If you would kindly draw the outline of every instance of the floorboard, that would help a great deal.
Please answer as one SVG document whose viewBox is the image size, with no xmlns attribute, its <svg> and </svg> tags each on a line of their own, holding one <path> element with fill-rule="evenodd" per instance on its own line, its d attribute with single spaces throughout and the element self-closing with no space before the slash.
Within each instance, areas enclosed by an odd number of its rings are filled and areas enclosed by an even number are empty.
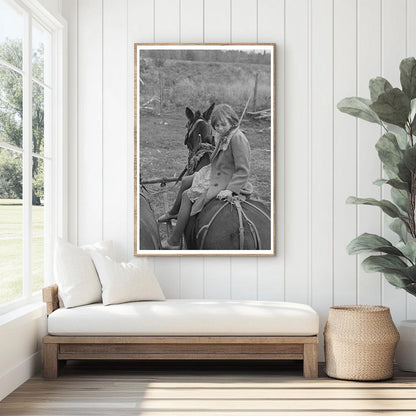
<svg viewBox="0 0 416 416">
<path fill-rule="evenodd" d="M 322 364 L 319 368 L 319 379 L 307 380 L 302 377 L 302 365 L 298 362 L 276 363 L 262 362 L 164 362 L 70 361 L 57 380 L 44 380 L 40 374 L 30 379 L 0 403 L 0 415 L 15 416 L 19 415 L 44 416 L 136 415 L 149 416 L 187 416 L 204 415 L 211 416 L 286 415 L 295 416 L 334 415 L 338 416 L 403 415 L 416 415 L 416 373 L 399 372 L 396 368 L 394 378 L 380 382 L 358 382 L 330 379 L 325 374 Z"/>
</svg>

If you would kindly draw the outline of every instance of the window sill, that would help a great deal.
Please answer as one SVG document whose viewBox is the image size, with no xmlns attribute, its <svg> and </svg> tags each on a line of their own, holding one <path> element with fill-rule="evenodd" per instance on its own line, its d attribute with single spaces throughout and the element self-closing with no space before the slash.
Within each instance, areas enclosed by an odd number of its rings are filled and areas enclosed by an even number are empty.
<svg viewBox="0 0 416 416">
<path fill-rule="evenodd" d="M 12 310 L 6 312 L 0 315 L 0 327 L 2 326 L 26 317 L 29 315 L 36 314 L 40 317 L 40 314 L 44 314 L 46 318 L 46 311 L 44 303 L 38 299 L 34 299 L 31 301 L 27 302 L 20 306 L 17 306 Z"/>
</svg>

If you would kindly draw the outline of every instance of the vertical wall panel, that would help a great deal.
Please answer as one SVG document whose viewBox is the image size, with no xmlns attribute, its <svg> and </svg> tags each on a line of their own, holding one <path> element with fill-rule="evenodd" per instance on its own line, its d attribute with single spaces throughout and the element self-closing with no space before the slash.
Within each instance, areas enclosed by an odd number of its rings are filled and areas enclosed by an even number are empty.
<svg viewBox="0 0 416 416">
<path fill-rule="evenodd" d="M 204 38 L 206 43 L 229 43 L 231 40 L 230 36 L 231 28 L 231 0 L 205 0 L 204 5 Z"/>
<path fill-rule="evenodd" d="M 231 34 L 232 42 L 240 43 L 248 42 L 257 43 L 257 0 L 241 0 L 231 2 L 231 14 L 232 18 L 231 29 Z M 257 257 L 250 257 L 242 259 L 237 257 L 231 257 L 231 296 L 235 299 L 257 299 Z M 240 104 L 242 107 L 245 103 Z M 250 137 L 247 138 L 250 142 Z"/>
<path fill-rule="evenodd" d="M 309 62 L 308 41 L 308 0 L 286 1 L 286 7 L 285 70 L 285 230 L 285 301 L 308 302 L 309 286 L 309 195 L 308 191 L 309 177 L 308 161 L 309 139 L 308 127 L 309 105 L 308 98 L 309 94 L 308 75 Z"/>
<path fill-rule="evenodd" d="M 414 16 L 416 16 L 416 2 L 413 0 L 407 0 L 407 20 L 406 24 L 407 32 L 407 46 L 406 57 L 416 57 L 416 26 L 414 23 Z M 409 294 L 407 294 L 407 319 L 416 319 L 416 297 Z"/>
<path fill-rule="evenodd" d="M 334 290 L 333 294 L 334 304 L 355 304 L 357 300 L 356 267 L 357 259 L 353 256 L 348 256 L 346 252 L 346 246 L 356 235 L 356 207 L 345 203 L 348 196 L 356 194 L 356 131 L 357 123 L 355 119 L 335 109 L 334 118 L 334 176 L 333 180 L 334 194 L 334 244 L 333 248 L 334 262 Z M 356 82 L 356 1 L 334 0 L 334 106 L 343 98 L 357 95 Z"/>
<path fill-rule="evenodd" d="M 357 80 L 358 96 L 368 98 L 370 94 L 368 86 L 369 80 L 381 74 L 381 0 L 370 0 L 363 2 L 358 2 L 358 25 L 357 29 L 358 43 Z M 381 199 L 381 188 L 372 183 L 381 176 L 381 164 L 374 146 L 382 133 L 380 126 L 359 119 L 358 124 L 357 145 L 358 183 L 357 192 L 360 197 L 369 197 L 377 199 Z M 361 263 L 368 255 L 358 255 L 358 281 L 357 302 L 363 304 L 381 304 L 381 277 L 379 273 L 367 273 L 361 268 Z M 358 221 L 357 234 L 370 233 L 381 235 L 381 211 L 378 207 L 358 206 Z"/>
<path fill-rule="evenodd" d="M 400 87 L 400 78 L 399 65 L 401 60 L 405 57 L 406 51 L 406 0 L 382 0 L 382 75 L 389 80 L 392 85 Z M 383 286 L 382 303 L 391 308 L 391 312 L 394 320 L 399 321 L 406 318 L 406 294 L 403 290 L 398 290 L 383 279 Z M 384 234 L 388 240 L 392 239 L 396 236 L 385 226 Z M 386 190 L 383 198 L 390 198 L 390 190 Z"/>
<path fill-rule="evenodd" d="M 202 43 L 204 36 L 203 29 L 204 13 L 203 0 L 180 0 L 180 38 L 181 42 L 198 43 Z M 180 268 L 181 289 L 180 298 L 204 298 L 204 260 L 199 257 L 180 258 L 181 270 Z M 183 152 L 185 156 L 186 149 L 184 146 Z M 200 108 L 201 112 L 204 109 Z M 184 121 L 185 123 L 185 114 Z"/>
<path fill-rule="evenodd" d="M 116 254 L 118 258 L 126 259 L 127 247 L 126 235 L 127 231 L 125 215 L 128 211 L 127 206 L 127 139 L 127 125 L 126 121 L 127 105 L 127 96 L 126 79 L 128 59 L 127 26 L 127 0 L 123 0 L 116 3 L 110 0 L 103 0 L 103 7 L 103 239 L 113 239 Z"/>
<path fill-rule="evenodd" d="M 157 43 L 175 43 L 179 42 L 180 24 L 180 0 L 154 0 L 155 6 L 155 14 L 154 18 L 155 26 L 155 37 L 154 41 Z"/>
<path fill-rule="evenodd" d="M 77 190 L 78 177 L 78 94 L 70 92 L 76 92 L 78 87 L 78 3 L 71 0 L 63 0 L 62 7 L 62 14 L 66 19 L 68 23 L 68 90 L 69 94 L 68 99 L 68 177 L 68 238 L 71 243 L 77 244 L 78 238 L 77 232 L 78 228 L 78 188 Z"/>
<path fill-rule="evenodd" d="M 230 259 L 226 257 L 207 257 L 205 260 L 205 285 L 204 290 L 205 298 L 212 299 L 231 299 L 231 266 Z"/>
<path fill-rule="evenodd" d="M 180 42 L 187 43 L 203 43 L 204 37 L 204 0 L 180 0 Z"/>
<path fill-rule="evenodd" d="M 231 18 L 231 0 L 205 0 L 204 5 L 204 41 L 207 43 L 230 43 Z M 207 257 L 205 260 L 205 297 L 210 298 L 231 298 L 231 262 L 230 258 L 222 257 Z"/>
<path fill-rule="evenodd" d="M 155 0 L 155 14 L 154 18 L 155 24 L 155 37 L 154 42 L 159 43 L 175 43 L 179 42 L 180 26 L 180 0 Z M 160 281 L 166 296 L 170 298 L 179 298 L 181 293 L 180 270 L 180 258 L 159 257 L 154 259 L 155 271 Z"/>
<path fill-rule="evenodd" d="M 127 8 L 128 20 L 128 47 L 127 83 L 127 109 L 126 120 L 128 133 L 127 152 L 127 217 L 126 221 L 127 225 L 126 238 L 126 242 L 128 249 L 126 257 L 129 258 L 133 256 L 134 250 L 134 43 L 150 43 L 154 41 L 154 4 L 153 0 L 128 0 Z"/>
<path fill-rule="evenodd" d="M 241 42 L 242 43 L 255 43 L 257 40 L 257 0 L 231 0 L 231 41 L 235 43 Z"/>
<path fill-rule="evenodd" d="M 102 165 L 102 48 L 102 1 L 90 0 L 78 1 L 78 134 L 78 223 L 78 244 L 90 243 L 102 239 L 102 213 L 103 207 L 102 190 L 103 186 Z"/>
<path fill-rule="evenodd" d="M 285 142 L 284 127 L 284 116 L 285 112 L 284 99 L 285 95 L 284 68 L 285 25 L 285 0 L 258 0 L 258 43 L 276 43 L 275 92 L 276 96 L 275 117 L 276 126 L 275 137 L 275 155 L 276 172 L 275 181 L 276 195 L 275 208 L 276 212 L 275 219 L 276 247 L 277 257 L 262 257 L 258 259 L 258 298 L 270 300 L 284 300 L 284 232 L 284 172 L 285 168 L 284 157 Z"/>
<path fill-rule="evenodd" d="M 310 101 L 311 105 L 310 119 L 311 131 L 310 183 L 311 205 L 310 209 L 311 227 L 311 303 L 314 308 L 321 316 L 326 317 L 330 306 L 332 306 L 332 284 L 333 262 L 332 256 L 333 236 L 333 212 L 332 208 L 333 192 L 333 107 L 333 0 L 315 0 L 313 3 L 314 7 L 310 11 L 311 15 L 310 19 L 311 93 Z M 321 334 L 327 319 L 321 319 Z M 321 355 L 319 359 L 323 359 L 322 346 L 320 349 Z"/>
</svg>

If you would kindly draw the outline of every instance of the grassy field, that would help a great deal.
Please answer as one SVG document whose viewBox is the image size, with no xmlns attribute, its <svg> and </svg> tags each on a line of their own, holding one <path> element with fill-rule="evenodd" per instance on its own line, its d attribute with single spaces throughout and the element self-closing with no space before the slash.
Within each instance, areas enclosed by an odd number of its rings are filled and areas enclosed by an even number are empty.
<svg viewBox="0 0 416 416">
<path fill-rule="evenodd" d="M 0 199 L 0 304 L 16 299 L 22 296 L 23 257 L 23 210 L 22 201 L 17 199 Z M 41 290 L 43 284 L 43 244 L 44 240 L 43 235 L 43 206 L 32 206 L 32 279 L 33 291 Z"/>
<path fill-rule="evenodd" d="M 230 104 L 237 111 L 241 113 L 249 96 L 253 92 L 256 74 L 258 74 L 258 82 L 256 98 L 257 109 L 270 108 L 271 103 L 270 74 L 270 66 L 260 64 L 213 62 L 166 60 L 162 67 L 156 67 L 153 60 L 141 61 L 140 78 L 142 82 L 140 86 L 140 101 L 141 107 L 154 97 L 160 98 L 162 95 L 163 109 L 169 110 L 178 107 L 207 107 L 213 102 Z"/>
</svg>

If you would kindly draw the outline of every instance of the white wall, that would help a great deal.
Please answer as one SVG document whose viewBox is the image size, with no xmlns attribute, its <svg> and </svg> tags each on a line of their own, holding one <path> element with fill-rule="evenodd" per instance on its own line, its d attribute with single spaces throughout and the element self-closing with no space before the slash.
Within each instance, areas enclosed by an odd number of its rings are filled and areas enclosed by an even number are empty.
<svg viewBox="0 0 416 416">
<path fill-rule="evenodd" d="M 368 95 L 368 79 L 381 74 L 399 86 L 398 64 L 402 58 L 416 53 L 416 28 L 411 18 L 416 12 L 416 2 L 411 0 L 153 0 L 62 0 L 63 13 L 69 22 L 70 78 L 70 240 L 79 244 L 107 238 L 115 241 L 119 259 L 130 259 L 133 250 L 133 42 L 275 42 L 277 46 L 277 229 L 278 255 L 274 258 L 156 258 L 153 263 L 167 297 L 270 299 L 304 302 L 312 305 L 320 314 L 323 327 L 329 306 L 334 304 L 379 303 L 390 306 L 395 320 L 416 317 L 416 300 L 384 283 L 378 274 L 369 275 L 361 271 L 358 258 L 346 255 L 345 246 L 355 236 L 363 231 L 379 233 L 384 230 L 382 218 L 376 208 L 345 205 L 346 196 L 355 195 L 380 197 L 380 190 L 370 183 L 380 175 L 380 167 L 374 147 L 380 131 L 378 127 L 360 122 L 337 111 L 336 104 L 343 96 Z"/>
</svg>

